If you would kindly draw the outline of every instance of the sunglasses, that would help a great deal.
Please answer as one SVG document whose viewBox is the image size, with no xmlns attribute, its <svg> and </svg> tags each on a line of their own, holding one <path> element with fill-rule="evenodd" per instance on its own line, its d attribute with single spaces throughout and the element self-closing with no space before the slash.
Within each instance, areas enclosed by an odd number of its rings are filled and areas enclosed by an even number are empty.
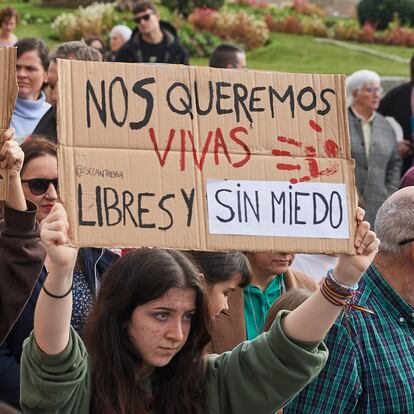
<svg viewBox="0 0 414 414">
<path fill-rule="evenodd" d="M 57 191 L 58 187 L 58 179 L 33 178 L 33 179 L 24 180 L 23 178 L 21 181 L 23 183 L 28 183 L 29 188 L 30 192 L 34 195 L 41 195 L 47 192 L 48 189 L 51 183 Z"/>
<path fill-rule="evenodd" d="M 146 21 L 150 21 L 149 20 L 152 14 L 155 14 L 153 13 L 148 13 L 141 16 L 137 17 L 135 17 L 134 20 L 137 24 L 140 24 L 142 20 Z"/>
</svg>

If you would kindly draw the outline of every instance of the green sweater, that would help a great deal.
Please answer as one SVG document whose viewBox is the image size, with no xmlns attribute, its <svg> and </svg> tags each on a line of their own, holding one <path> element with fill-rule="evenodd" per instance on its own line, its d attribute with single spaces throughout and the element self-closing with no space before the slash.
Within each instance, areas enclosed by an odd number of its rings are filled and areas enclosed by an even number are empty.
<svg viewBox="0 0 414 414">
<path fill-rule="evenodd" d="M 232 351 L 217 355 L 209 355 L 206 373 L 206 414 L 250 414 L 256 412 L 262 414 L 273 413 L 280 408 L 316 376 L 325 364 L 328 354 L 324 343 L 303 343 L 291 340 L 282 332 L 281 319 L 286 314 L 280 313 L 269 332 L 263 334 L 252 341 L 243 342 Z M 21 405 L 24 413 L 47 414 L 88 414 L 91 395 L 91 360 L 80 338 L 72 328 L 69 342 L 65 350 L 57 355 L 48 355 L 42 352 L 36 343 L 33 334 L 25 341 L 21 363 Z"/>
</svg>

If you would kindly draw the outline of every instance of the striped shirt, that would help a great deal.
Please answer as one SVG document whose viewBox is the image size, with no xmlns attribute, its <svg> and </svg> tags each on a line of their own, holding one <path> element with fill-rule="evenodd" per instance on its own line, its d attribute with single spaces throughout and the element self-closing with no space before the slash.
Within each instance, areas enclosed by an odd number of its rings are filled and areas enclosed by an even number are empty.
<svg viewBox="0 0 414 414">
<path fill-rule="evenodd" d="M 371 264 L 360 283 L 360 287 L 355 299 L 356 303 L 375 312 L 375 316 L 354 310 L 350 313 L 348 323 L 343 316 L 338 319 L 326 337 L 325 342 L 330 352 L 327 364 L 319 376 L 294 399 L 284 410 L 284 414 L 303 413 L 315 414 L 322 413 L 355 413 L 410 414 L 414 413 L 414 308 L 405 302 L 390 286 L 375 267 Z"/>
</svg>

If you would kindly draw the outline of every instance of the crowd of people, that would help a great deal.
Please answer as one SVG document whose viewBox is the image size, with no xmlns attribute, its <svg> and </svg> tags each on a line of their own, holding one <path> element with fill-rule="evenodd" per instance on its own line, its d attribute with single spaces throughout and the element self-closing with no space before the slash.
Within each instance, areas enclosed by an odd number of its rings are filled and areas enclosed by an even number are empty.
<svg viewBox="0 0 414 414">
<path fill-rule="evenodd" d="M 9 195 L 0 223 L 0 413 L 159 414 L 208 413 L 236 414 L 267 413 L 414 413 L 414 168 L 413 164 L 414 108 L 414 59 L 411 60 L 411 81 L 388 92 L 383 98 L 380 75 L 370 70 L 361 70 L 349 75 L 346 82 L 351 153 L 356 162 L 356 183 L 360 206 L 356 211 L 355 255 L 295 255 L 287 251 L 216 252 L 184 251 L 142 248 L 124 252 L 99 248 L 73 248 L 68 246 L 68 221 L 64 207 L 60 204 L 57 165 L 57 59 L 138 63 L 142 62 L 189 64 L 189 56 L 171 25 L 162 21 L 152 1 L 138 1 L 132 11 L 136 29 L 115 25 L 109 34 L 110 50 L 98 36 L 60 44 L 50 52 L 42 40 L 34 38 L 17 39 L 14 32 L 19 16 L 11 6 L 0 11 L 0 46 L 17 46 L 16 76 L 19 90 L 10 128 L 0 138 L 0 167 L 9 171 Z M 224 69 L 246 69 L 246 53 L 236 45 L 222 43 L 210 55 L 209 66 Z"/>
</svg>

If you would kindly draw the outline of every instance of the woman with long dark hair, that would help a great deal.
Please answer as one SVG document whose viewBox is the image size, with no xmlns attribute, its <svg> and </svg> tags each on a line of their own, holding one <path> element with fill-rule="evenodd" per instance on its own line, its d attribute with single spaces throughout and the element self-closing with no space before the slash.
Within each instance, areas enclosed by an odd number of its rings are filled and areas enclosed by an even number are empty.
<svg viewBox="0 0 414 414">
<path fill-rule="evenodd" d="M 350 293 L 373 258 L 379 242 L 367 223 L 362 221 L 363 213 L 359 210 L 356 218 L 360 220 L 355 236 L 356 256 L 343 255 L 324 286 L 290 314 L 280 313 L 268 332 L 224 354 L 205 356 L 202 351 L 209 339 L 208 329 L 209 319 L 202 278 L 194 265 L 183 253 L 154 249 L 135 250 L 122 257 L 103 278 L 101 289 L 86 327 L 86 346 L 70 326 L 72 278 L 77 250 L 67 246 L 67 216 L 62 206 L 58 203 L 42 224 L 41 238 L 52 264 L 37 303 L 34 332 L 25 344 L 22 361 L 21 403 L 24 413 L 61 413 L 137 414 L 146 413 L 170 414 L 205 413 L 242 414 L 275 412 L 317 375 L 327 358 L 326 348 L 321 341 L 345 305 Z"/>
<path fill-rule="evenodd" d="M 248 260 L 242 252 L 238 251 L 219 252 L 197 251 L 188 251 L 187 253 L 199 268 L 205 281 L 205 285 L 208 296 L 209 310 L 210 317 L 213 321 L 222 311 L 228 310 L 228 297 L 235 291 L 237 287 L 243 287 L 249 284 L 251 277 L 251 272 Z"/>
</svg>

